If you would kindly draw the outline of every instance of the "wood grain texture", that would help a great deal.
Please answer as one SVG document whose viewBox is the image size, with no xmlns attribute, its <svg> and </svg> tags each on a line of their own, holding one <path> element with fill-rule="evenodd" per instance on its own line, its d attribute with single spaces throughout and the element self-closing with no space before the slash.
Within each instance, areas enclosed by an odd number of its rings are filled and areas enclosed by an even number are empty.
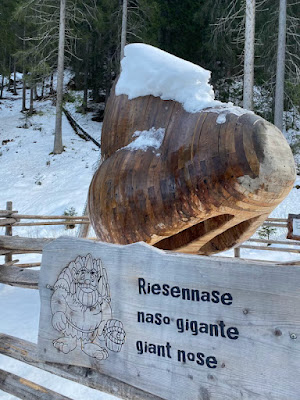
<svg viewBox="0 0 300 400">
<path fill-rule="evenodd" d="M 278 129 L 260 117 L 250 113 L 239 116 L 229 112 L 226 116 L 226 123 L 217 124 L 219 109 L 208 109 L 192 114 L 185 111 L 179 103 L 150 96 L 130 100 L 124 95 L 116 96 L 113 88 L 106 107 L 102 131 L 102 154 L 104 161 L 94 175 L 89 192 L 89 215 L 95 231 L 100 240 L 113 243 L 126 244 L 142 241 L 160 248 L 195 254 L 210 254 L 225 250 L 249 238 L 291 190 L 295 177 L 295 168 L 292 153 L 285 139 Z M 145 150 L 131 150 L 125 147 L 132 142 L 136 131 L 148 130 L 153 127 L 166 129 L 162 146 L 156 151 L 152 146 Z"/>
<path fill-rule="evenodd" d="M 140 243 L 125 246 L 92 242 L 80 239 L 61 238 L 46 246 L 44 250 L 39 284 L 41 300 L 41 311 L 38 347 L 41 361 L 74 365 L 89 368 L 167 400 L 295 400 L 300 398 L 299 378 L 300 358 L 300 269 L 296 266 L 283 266 L 212 257 L 207 257 L 168 252 Z M 70 276 L 64 269 L 70 265 L 70 271 L 77 268 L 72 263 L 78 256 L 87 258 L 88 253 L 106 269 L 111 301 L 112 318 L 122 322 L 127 339 L 118 353 L 107 348 L 108 358 L 100 360 L 84 351 L 88 340 L 76 331 L 87 332 L 85 327 L 79 328 L 79 303 L 73 303 L 72 298 L 65 288 Z M 72 338 L 62 326 L 54 328 L 53 321 L 58 306 L 66 316 L 66 324 L 73 325 Z M 97 304 L 82 307 L 84 326 L 95 326 L 92 312 L 98 308 Z M 55 342 L 61 338 L 71 343 L 76 336 L 73 349 L 57 349 Z M 91 340 L 105 348 L 105 341 L 94 335 Z M 155 318 L 160 315 L 161 320 L 166 317 L 165 321 L 155 322 Z M 103 308 L 98 323 L 103 323 Z M 70 282 L 70 291 L 78 294 Z M 145 320 L 138 313 L 142 313 L 149 319 Z M 60 297 L 55 290 L 60 287 Z M 54 297 L 57 305 L 53 306 Z"/>
<path fill-rule="evenodd" d="M 68 397 L 64 396 L 28 380 L 9 372 L 0 369 L 0 389 L 21 399 L 26 400 L 41 400 L 39 399 L 48 400 L 72 400 Z"/>
<path fill-rule="evenodd" d="M 39 271 L 31 270 L 24 270 L 21 268 L 14 266 L 5 266 L 1 265 L 0 268 L 0 283 L 23 288 L 36 289 L 38 288 Z"/>
<path fill-rule="evenodd" d="M 137 388 L 129 385 L 116 379 L 100 373 L 100 372 L 88 368 L 47 362 L 47 363 L 41 361 L 38 355 L 37 345 L 33 343 L 24 340 L 0 333 L 0 354 L 7 356 L 32 366 L 46 371 L 64 378 L 81 384 L 94 389 L 108 393 L 126 400 L 160 400 L 160 397 L 152 395 Z"/>
</svg>

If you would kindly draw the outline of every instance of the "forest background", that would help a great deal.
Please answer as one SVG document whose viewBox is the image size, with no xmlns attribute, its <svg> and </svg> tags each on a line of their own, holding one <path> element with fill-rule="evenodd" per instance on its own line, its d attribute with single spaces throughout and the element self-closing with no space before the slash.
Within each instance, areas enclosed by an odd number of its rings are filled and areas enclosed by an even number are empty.
<svg viewBox="0 0 300 400">
<path fill-rule="evenodd" d="M 244 66 L 246 8 L 247 3 L 255 7 L 254 66 L 254 83 L 260 95 L 254 103 L 254 111 L 274 123 L 274 113 L 278 40 L 280 15 L 280 4 L 286 0 L 180 0 L 126 0 L 127 20 L 126 43 L 141 42 L 153 45 L 212 71 L 212 82 L 218 98 L 223 101 L 242 99 Z M 55 93 L 53 85 L 53 74 L 57 69 L 60 18 L 62 3 L 66 6 L 64 56 L 64 66 L 73 72 L 74 78 L 70 84 L 73 90 L 83 90 L 82 105 L 81 112 L 88 112 L 88 100 L 97 103 L 106 101 L 113 82 L 120 71 L 122 16 L 125 0 L 11 0 L 2 0 L 0 11 L 0 73 L 2 77 L 0 99 L 2 95 L 5 78 L 18 71 L 23 73 L 24 86 L 31 88 L 30 105 L 29 112 L 33 113 L 33 101 Z M 295 124 L 299 115 L 300 93 L 300 30 L 299 26 L 300 2 L 296 0 L 287 0 L 285 21 L 286 29 L 284 33 L 286 41 L 284 60 L 285 79 L 284 86 L 284 110 L 290 112 L 285 128 Z M 21 111 L 26 112 L 26 98 Z M 14 79 L 9 82 L 15 92 Z M 294 151 L 299 151 L 300 145 L 296 143 Z M 46 79 L 51 83 L 45 88 Z"/>
</svg>

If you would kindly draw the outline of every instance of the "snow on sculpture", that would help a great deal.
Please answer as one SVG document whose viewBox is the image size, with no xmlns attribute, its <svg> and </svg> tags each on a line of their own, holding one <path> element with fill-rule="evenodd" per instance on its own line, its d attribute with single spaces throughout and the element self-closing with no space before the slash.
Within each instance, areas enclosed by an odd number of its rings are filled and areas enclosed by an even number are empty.
<svg viewBox="0 0 300 400">
<path fill-rule="evenodd" d="M 53 341 L 53 346 L 60 351 L 67 354 L 77 348 L 81 349 L 84 353 L 91 357 L 101 360 L 107 359 L 109 355 L 107 349 L 116 352 L 120 351 L 125 340 L 125 332 L 121 321 L 112 318 L 111 301 L 106 270 L 103 266 L 100 259 L 93 259 L 90 253 L 86 257 L 79 256 L 65 267 L 59 275 L 57 280 L 53 288 L 54 292 L 51 299 L 52 323 L 53 327 L 63 335 Z"/>
<path fill-rule="evenodd" d="M 89 192 L 89 214 L 94 230 L 101 241 L 123 244 L 142 241 L 162 249 L 195 254 L 211 254 L 226 250 L 252 236 L 274 208 L 284 199 L 292 188 L 295 178 L 295 166 L 291 150 L 282 133 L 273 125 L 250 111 L 214 100 L 213 89 L 209 83 L 210 72 L 158 49 L 144 44 L 131 44 L 125 47 L 125 56 L 122 62 L 122 72 L 111 92 L 106 108 L 102 130 L 102 141 L 101 146 L 103 161 L 93 178 Z M 163 132 L 158 143 L 152 137 L 155 132 Z"/>
</svg>

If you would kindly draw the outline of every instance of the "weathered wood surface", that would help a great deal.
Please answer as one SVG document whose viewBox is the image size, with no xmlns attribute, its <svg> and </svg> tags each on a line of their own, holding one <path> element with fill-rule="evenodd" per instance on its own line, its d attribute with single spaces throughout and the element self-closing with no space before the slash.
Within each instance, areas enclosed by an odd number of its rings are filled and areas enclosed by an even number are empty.
<svg viewBox="0 0 300 400">
<path fill-rule="evenodd" d="M 289 214 L 288 219 L 288 230 L 287 239 L 291 239 L 298 240 L 300 241 L 300 214 Z"/>
<path fill-rule="evenodd" d="M 4 334 L 0 334 L 0 354 L 7 356 L 32 366 L 46 371 L 64 378 L 104 392 L 108 393 L 126 400 L 160 400 L 161 398 L 145 392 L 135 387 L 129 385 L 114 378 L 107 376 L 89 368 L 59 364 L 50 362 L 46 363 L 42 362 L 39 357 L 36 344 Z"/>
<path fill-rule="evenodd" d="M 6 226 L 5 231 L 5 235 L 10 236 L 12 236 L 12 227 L 10 226 Z M 6 208 L 8 212 L 11 212 L 13 207 L 12 206 L 12 202 L 10 201 L 9 200 L 6 204 Z M 12 254 L 10 253 L 5 255 L 5 263 L 12 261 Z M 0 226 L 1 224 L 1 219 L 0 221 Z M 9 220 L 9 217 L 8 219 L 5 220 Z"/>
<path fill-rule="evenodd" d="M 68 397 L 64 396 L 28 380 L 9 372 L 0 369 L 0 389 L 21 399 L 26 400 L 72 400 Z"/>
<path fill-rule="evenodd" d="M 250 238 L 252 239 L 248 239 L 247 242 L 265 243 L 274 244 L 279 244 L 300 246 L 300 245 L 299 241 L 285 240 L 270 240 L 266 239 Z"/>
<path fill-rule="evenodd" d="M 17 219 L 40 219 L 59 220 L 88 220 L 90 219 L 86 216 L 59 216 L 35 215 L 12 214 L 11 217 Z"/>
<path fill-rule="evenodd" d="M 142 241 L 162 249 L 197 254 L 211 254 L 225 250 L 249 238 L 290 191 L 295 180 L 295 168 L 292 153 L 283 135 L 277 128 L 258 116 L 248 113 L 239 116 L 225 111 L 226 123 L 216 123 L 222 108 L 207 109 L 192 114 L 185 111 L 179 102 L 161 100 L 157 97 L 145 96 L 130 100 L 124 95 L 116 96 L 114 87 L 106 106 L 102 132 L 102 154 L 104 161 L 94 175 L 89 192 L 89 213 L 92 225 L 99 239 L 106 242 L 125 244 Z M 154 127 L 166 129 L 164 139 L 159 149 L 150 148 L 134 150 L 125 147 L 135 140 L 134 132 L 148 130 Z"/>
<path fill-rule="evenodd" d="M 41 253 L 44 246 L 55 239 L 48 238 L 30 238 L 15 236 L 11 237 L 5 236 L 0 236 L 0 254 L 2 250 L 9 250 L 23 252 Z"/>
<path fill-rule="evenodd" d="M 258 250 L 277 251 L 282 252 L 295 253 L 299 254 L 300 253 L 300 249 L 284 248 L 283 247 L 279 248 L 274 247 L 262 246 L 257 246 L 251 245 L 243 244 L 239 246 L 239 248 L 252 249 Z"/>
<path fill-rule="evenodd" d="M 142 243 L 124 246 L 92 242 L 80 239 L 60 238 L 44 248 L 40 281 L 41 311 L 39 337 L 39 351 L 42 360 L 91 368 L 165 399 L 185 400 L 296 400 L 300 398 L 299 376 L 300 362 L 300 269 L 296 266 L 276 266 L 238 260 L 167 253 Z M 119 351 L 115 352 L 107 339 L 111 318 L 117 328 L 121 339 L 126 335 L 125 343 L 119 340 Z M 99 284 L 98 289 L 91 289 L 98 278 Z M 101 259 L 101 274 L 97 276 L 100 263 Z M 85 287 L 88 295 L 81 293 Z"/>
<path fill-rule="evenodd" d="M 12 218 L 7 218 L 3 219 L 0 219 L 0 226 L 2 226 L 11 225 L 16 223 L 16 219 Z"/>
<path fill-rule="evenodd" d="M 56 225 L 74 225 L 89 224 L 89 222 L 88 221 L 80 220 L 73 220 L 69 221 L 69 220 L 67 221 L 59 221 L 55 222 L 43 221 L 39 222 L 23 223 L 24 222 L 17 223 L 17 222 L 13 225 L 14 227 L 21 226 L 37 226 Z"/>
<path fill-rule="evenodd" d="M 6 266 L 0 265 L 0 282 L 8 285 L 13 286 L 32 289 L 37 289 L 38 287 L 39 271 L 24 269 L 14 266 Z"/>
</svg>

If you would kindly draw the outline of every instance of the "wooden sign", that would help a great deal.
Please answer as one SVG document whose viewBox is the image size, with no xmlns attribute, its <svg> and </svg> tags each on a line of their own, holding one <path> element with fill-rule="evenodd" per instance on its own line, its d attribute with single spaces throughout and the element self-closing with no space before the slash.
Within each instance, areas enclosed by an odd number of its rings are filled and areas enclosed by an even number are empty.
<svg viewBox="0 0 300 400">
<path fill-rule="evenodd" d="M 41 309 L 38 346 L 41 360 L 90 367 L 164 399 L 181 400 L 249 400 L 253 399 L 284 400 L 299 400 L 300 394 L 300 268 L 295 266 L 282 267 L 222 258 L 168 253 L 143 243 L 124 246 L 63 237 L 45 246 L 39 284 L 41 300 Z"/>
<path fill-rule="evenodd" d="M 287 238 L 290 239 L 296 240 L 300 240 L 300 214 L 289 214 L 288 217 L 288 231 Z"/>
</svg>

